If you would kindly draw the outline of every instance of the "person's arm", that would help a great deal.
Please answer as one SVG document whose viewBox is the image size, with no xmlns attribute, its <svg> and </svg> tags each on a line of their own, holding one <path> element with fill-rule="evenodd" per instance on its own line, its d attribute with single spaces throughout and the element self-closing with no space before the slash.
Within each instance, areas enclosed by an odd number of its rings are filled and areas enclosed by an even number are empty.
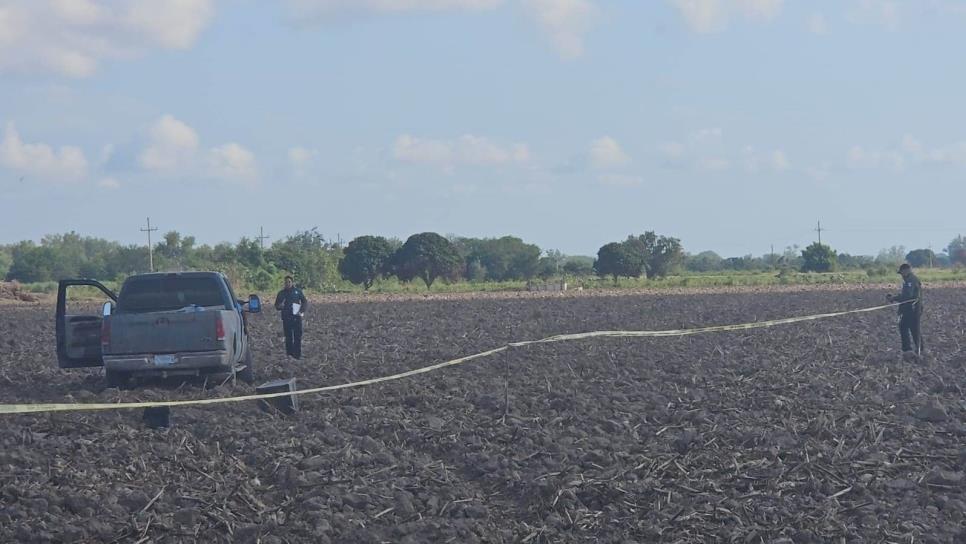
<svg viewBox="0 0 966 544">
<path fill-rule="evenodd" d="M 279 292 L 276 297 L 274 307 L 275 305 L 276 310 L 280 311 L 284 309 L 284 302 L 283 297 L 284 291 L 279 291 Z"/>
<path fill-rule="evenodd" d="M 300 295 L 300 314 L 304 314 L 307 308 L 307 300 L 305 296 L 304 297 L 304 292 L 300 289 L 299 293 Z"/>
</svg>

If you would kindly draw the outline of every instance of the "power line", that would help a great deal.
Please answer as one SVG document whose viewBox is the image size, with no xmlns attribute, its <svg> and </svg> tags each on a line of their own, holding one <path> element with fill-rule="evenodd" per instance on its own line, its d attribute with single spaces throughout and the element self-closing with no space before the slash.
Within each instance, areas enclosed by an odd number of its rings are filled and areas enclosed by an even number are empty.
<svg viewBox="0 0 966 544">
<path fill-rule="evenodd" d="M 149 255 L 149 263 L 150 271 L 154 273 L 153 256 L 153 248 L 151 240 L 151 233 L 158 230 L 158 228 L 151 228 L 150 217 L 147 217 L 147 228 L 141 228 L 140 231 L 143 232 L 147 232 Z"/>
</svg>

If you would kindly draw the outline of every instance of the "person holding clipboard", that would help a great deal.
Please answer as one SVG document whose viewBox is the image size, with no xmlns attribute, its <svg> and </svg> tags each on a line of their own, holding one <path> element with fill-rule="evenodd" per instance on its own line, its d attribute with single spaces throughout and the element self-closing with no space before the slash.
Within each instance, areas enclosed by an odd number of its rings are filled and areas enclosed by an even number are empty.
<svg viewBox="0 0 966 544">
<path fill-rule="evenodd" d="M 275 307 L 281 314 L 287 355 L 296 359 L 301 359 L 301 344 L 303 328 L 302 321 L 307 306 L 307 302 L 302 290 L 294 285 L 294 280 L 292 276 L 285 276 L 284 281 L 284 287 L 277 295 L 275 302 Z"/>
</svg>

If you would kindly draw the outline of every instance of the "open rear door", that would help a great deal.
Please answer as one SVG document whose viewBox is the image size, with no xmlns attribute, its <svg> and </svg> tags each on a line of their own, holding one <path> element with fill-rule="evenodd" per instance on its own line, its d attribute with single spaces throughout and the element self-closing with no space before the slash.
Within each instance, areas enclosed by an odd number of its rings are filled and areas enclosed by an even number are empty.
<svg viewBox="0 0 966 544">
<path fill-rule="evenodd" d="M 102 306 L 104 302 L 116 302 L 116 295 L 97 281 L 88 279 L 66 279 L 59 282 L 56 312 L 56 336 L 58 363 L 61 368 L 71 368 L 103 366 L 101 346 Z M 88 295 L 82 298 L 69 297 L 68 290 L 75 287 L 85 295 L 97 294 L 92 300 Z M 70 301 L 71 308 L 67 308 Z"/>
</svg>

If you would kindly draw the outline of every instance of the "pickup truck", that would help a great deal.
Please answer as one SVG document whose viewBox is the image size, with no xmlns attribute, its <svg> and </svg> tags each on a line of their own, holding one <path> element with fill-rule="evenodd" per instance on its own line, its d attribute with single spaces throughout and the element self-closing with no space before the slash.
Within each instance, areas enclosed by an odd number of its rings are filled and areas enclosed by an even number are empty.
<svg viewBox="0 0 966 544">
<path fill-rule="evenodd" d="M 254 367 L 246 314 L 261 312 L 261 303 L 257 295 L 251 295 L 247 301 L 237 300 L 227 278 L 219 272 L 142 273 L 125 279 L 118 295 L 93 279 L 64 279 L 59 282 L 56 312 L 56 336 L 58 363 L 61 368 L 71 368 L 103 366 L 109 387 L 123 386 L 134 376 L 197 376 L 213 373 L 230 373 L 247 383 L 254 383 Z M 106 298 L 99 315 L 73 313 L 75 304 L 67 291 L 78 287 L 99 289 Z"/>
</svg>

